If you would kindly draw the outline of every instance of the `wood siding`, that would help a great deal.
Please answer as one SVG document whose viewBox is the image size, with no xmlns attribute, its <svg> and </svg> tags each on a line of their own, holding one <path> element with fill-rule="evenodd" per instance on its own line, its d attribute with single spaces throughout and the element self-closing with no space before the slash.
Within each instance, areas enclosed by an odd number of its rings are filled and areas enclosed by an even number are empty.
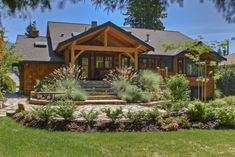
<svg viewBox="0 0 235 157">
<path fill-rule="evenodd" d="M 32 90 L 35 85 L 37 80 L 40 80 L 44 78 L 54 71 L 56 69 L 60 68 L 63 64 L 38 63 L 23 63 L 19 65 L 20 77 L 20 90 L 23 94 L 28 95 L 29 95 L 31 90 Z"/>
</svg>

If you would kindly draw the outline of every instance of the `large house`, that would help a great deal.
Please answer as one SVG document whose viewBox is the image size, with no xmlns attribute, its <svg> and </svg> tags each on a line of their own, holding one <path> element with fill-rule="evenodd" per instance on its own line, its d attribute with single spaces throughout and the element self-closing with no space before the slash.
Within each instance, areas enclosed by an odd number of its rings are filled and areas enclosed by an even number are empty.
<svg viewBox="0 0 235 157">
<path fill-rule="evenodd" d="M 81 65 L 88 80 L 102 80 L 107 71 L 116 67 L 133 66 L 136 70 L 143 69 L 151 69 L 154 71 L 159 72 L 165 77 L 179 73 L 180 74 L 185 74 L 190 81 L 191 96 L 196 97 L 201 92 L 201 88 L 196 79 L 198 75 L 197 66 L 184 55 L 189 52 L 182 49 L 177 49 L 164 52 L 162 45 L 164 43 L 176 43 L 190 41 L 192 39 L 178 32 L 172 31 L 161 31 L 148 29 L 128 28 L 119 27 L 111 22 L 108 22 L 98 26 L 96 21 L 89 24 L 69 23 L 57 22 L 48 22 L 47 27 L 47 36 L 38 36 L 39 31 L 34 31 L 35 35 L 35 38 L 29 38 L 23 35 L 17 35 L 16 48 L 17 55 L 22 56 L 22 60 L 19 64 L 20 74 L 20 90 L 25 94 L 29 94 L 36 82 L 49 74 L 54 70 L 66 64 L 76 64 Z M 212 77 L 209 78 L 208 84 L 202 88 L 206 88 L 207 92 L 201 96 L 209 98 L 213 96 L 214 84 Z M 203 59 L 220 61 L 225 59 L 223 57 L 213 52 L 213 53 L 202 55 Z M 208 68 L 208 74 L 212 67 Z"/>
</svg>

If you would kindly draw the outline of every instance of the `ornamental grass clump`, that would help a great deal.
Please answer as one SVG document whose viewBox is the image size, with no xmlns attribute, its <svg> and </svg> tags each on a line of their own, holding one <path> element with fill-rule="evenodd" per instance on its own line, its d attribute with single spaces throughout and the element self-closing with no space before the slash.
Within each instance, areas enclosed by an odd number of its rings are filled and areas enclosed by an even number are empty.
<svg viewBox="0 0 235 157">
<path fill-rule="evenodd" d="M 110 70 L 108 74 L 105 76 L 105 80 L 111 83 L 111 84 L 116 81 L 121 81 L 119 80 L 127 81 L 131 83 L 135 82 L 137 79 L 137 73 L 135 69 L 131 67 L 125 67 L 123 68 L 117 68 L 113 70 Z"/>
<path fill-rule="evenodd" d="M 144 70 L 140 72 L 138 79 L 138 84 L 140 87 L 142 89 L 147 92 L 155 92 L 159 89 L 160 85 L 163 81 L 162 77 L 158 74 L 153 72 L 154 71 L 148 70 Z"/>
<path fill-rule="evenodd" d="M 121 94 L 121 99 L 126 101 L 129 102 L 148 102 L 150 101 L 150 97 L 146 94 L 138 87 L 134 85 L 131 85 L 127 86 L 127 87 L 126 91 Z"/>
<path fill-rule="evenodd" d="M 82 80 L 84 79 L 82 69 L 80 66 L 70 64 L 70 65 L 62 67 L 56 70 L 50 74 L 42 80 L 37 82 L 36 86 L 34 88 L 35 91 L 40 92 L 46 92 L 55 91 L 59 88 L 63 88 L 68 89 L 72 88 L 72 89 L 76 87 L 77 86 L 72 86 L 73 82 L 78 80 Z M 63 83 L 64 81 L 64 85 Z"/>
</svg>

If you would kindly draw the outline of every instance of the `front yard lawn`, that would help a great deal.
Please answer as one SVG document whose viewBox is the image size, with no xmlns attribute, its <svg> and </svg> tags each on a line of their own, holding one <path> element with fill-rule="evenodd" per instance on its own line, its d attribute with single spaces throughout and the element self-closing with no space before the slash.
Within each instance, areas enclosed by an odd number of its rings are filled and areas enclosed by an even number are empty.
<svg viewBox="0 0 235 157">
<path fill-rule="evenodd" d="M 90 157 L 111 157 L 115 156 L 120 157 L 126 157 L 137 156 L 141 157 L 148 156 L 201 156 L 235 156 L 235 130 L 190 130 L 174 132 L 130 133 L 87 133 L 65 132 L 51 132 L 43 130 L 27 128 L 16 123 L 12 120 L 8 118 L 0 118 L 0 156 L 3 157 L 75 157 L 83 156 Z"/>
</svg>

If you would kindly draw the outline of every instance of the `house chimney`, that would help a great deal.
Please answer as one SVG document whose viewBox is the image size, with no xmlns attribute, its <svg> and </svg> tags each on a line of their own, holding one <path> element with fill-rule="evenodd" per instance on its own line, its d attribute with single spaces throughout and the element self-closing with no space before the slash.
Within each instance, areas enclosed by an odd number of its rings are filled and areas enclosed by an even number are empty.
<svg viewBox="0 0 235 157">
<path fill-rule="evenodd" d="M 92 21 L 91 24 L 91 28 L 97 27 L 97 21 Z"/>
<path fill-rule="evenodd" d="M 39 31 L 37 29 L 33 29 L 32 32 L 32 37 L 35 38 L 39 36 Z"/>
<path fill-rule="evenodd" d="M 149 42 L 150 40 L 150 34 L 148 34 L 147 33 L 145 42 Z"/>
</svg>

